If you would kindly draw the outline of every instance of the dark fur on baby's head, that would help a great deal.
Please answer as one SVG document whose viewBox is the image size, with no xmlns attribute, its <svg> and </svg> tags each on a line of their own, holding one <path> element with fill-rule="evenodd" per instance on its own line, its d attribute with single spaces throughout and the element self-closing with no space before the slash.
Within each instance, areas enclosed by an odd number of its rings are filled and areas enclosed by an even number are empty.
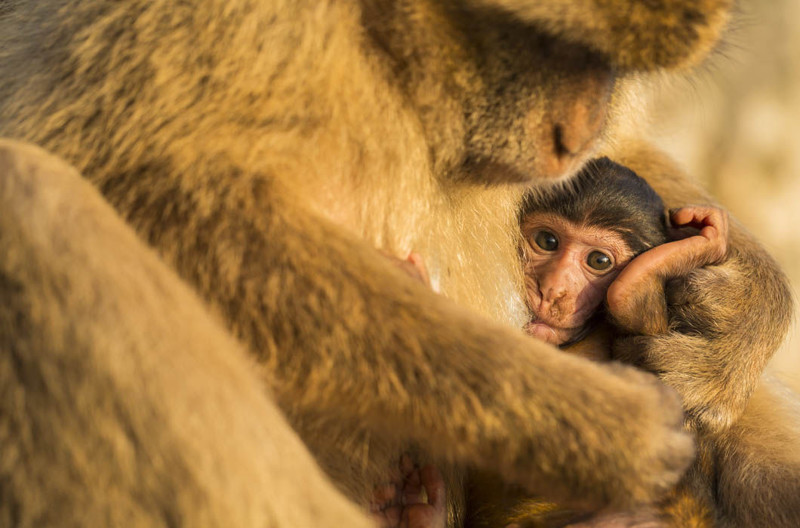
<svg viewBox="0 0 800 528">
<path fill-rule="evenodd" d="M 631 250 L 636 255 L 665 242 L 667 238 L 667 223 L 665 207 L 660 197 L 648 183 L 629 169 L 604 157 L 590 161 L 572 180 L 543 189 L 539 188 L 533 190 L 525 197 L 520 214 L 520 221 L 533 212 L 548 212 L 556 214 L 576 224 L 600 227 L 619 233 Z"/>
</svg>

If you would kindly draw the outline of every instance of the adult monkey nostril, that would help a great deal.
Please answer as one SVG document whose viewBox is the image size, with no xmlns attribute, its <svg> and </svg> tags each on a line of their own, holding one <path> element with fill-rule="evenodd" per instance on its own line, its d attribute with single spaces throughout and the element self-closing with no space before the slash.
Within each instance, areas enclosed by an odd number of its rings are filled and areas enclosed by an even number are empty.
<svg viewBox="0 0 800 528">
<path fill-rule="evenodd" d="M 564 97 L 556 100 L 549 113 L 550 125 L 543 128 L 540 132 L 543 147 L 540 151 L 541 159 L 539 164 L 540 176 L 548 178 L 558 178 L 575 169 L 592 154 L 593 148 L 605 125 L 608 106 L 614 84 L 614 72 L 608 69 L 597 68 L 591 75 L 587 75 L 576 80 L 570 97 Z"/>
<path fill-rule="evenodd" d="M 589 83 L 592 85 L 577 97 L 565 108 L 561 108 L 558 116 L 560 121 L 553 126 L 553 150 L 555 155 L 560 158 L 564 156 L 577 156 L 589 147 L 600 134 L 605 123 L 610 92 L 610 87 L 603 90 L 595 91 L 596 83 Z"/>
<path fill-rule="evenodd" d="M 553 128 L 553 146 L 554 152 L 557 158 L 562 158 L 566 155 L 571 153 L 564 144 L 563 139 L 563 128 L 561 124 L 556 124 Z"/>
</svg>

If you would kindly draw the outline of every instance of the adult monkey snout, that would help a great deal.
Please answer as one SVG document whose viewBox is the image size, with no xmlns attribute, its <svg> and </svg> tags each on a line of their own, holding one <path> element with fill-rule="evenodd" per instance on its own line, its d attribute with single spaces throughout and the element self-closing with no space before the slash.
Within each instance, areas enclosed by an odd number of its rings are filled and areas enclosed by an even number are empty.
<svg viewBox="0 0 800 528">
<path fill-rule="evenodd" d="M 538 177 L 551 179 L 570 174 L 574 171 L 590 156 L 605 125 L 609 102 L 613 88 L 615 76 L 612 71 L 598 68 L 589 75 L 576 80 L 571 86 L 573 92 L 566 97 L 553 98 L 554 103 L 545 117 L 545 123 L 538 125 L 539 160 Z"/>
</svg>

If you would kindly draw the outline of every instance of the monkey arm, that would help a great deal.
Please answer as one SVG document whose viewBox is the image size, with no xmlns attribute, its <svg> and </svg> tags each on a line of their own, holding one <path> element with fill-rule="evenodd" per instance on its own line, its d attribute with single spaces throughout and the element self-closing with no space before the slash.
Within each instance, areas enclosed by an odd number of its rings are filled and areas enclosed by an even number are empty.
<svg viewBox="0 0 800 528">
<path fill-rule="evenodd" d="M 667 303 L 664 287 L 667 281 L 684 277 L 693 270 L 709 265 L 720 263 L 726 257 L 728 238 L 728 216 L 725 210 L 707 206 L 687 206 L 672 212 L 670 221 L 677 239 L 657 246 L 638 256 L 624 268 L 608 289 L 606 302 L 608 312 L 618 328 L 631 334 L 658 335 L 667 333 L 669 322 Z"/>
<path fill-rule="evenodd" d="M 730 224 L 727 258 L 717 265 L 696 269 L 667 283 L 664 300 L 670 324 L 666 333 L 621 338 L 615 344 L 615 353 L 658 374 L 660 378 L 679 392 L 690 420 L 695 426 L 712 431 L 725 429 L 740 415 L 755 387 L 767 362 L 777 349 L 787 332 L 793 309 L 793 304 L 787 279 L 776 263 L 752 236 L 733 219 Z M 708 195 L 690 182 L 669 158 L 646 144 L 629 141 L 620 152 L 612 154 L 615 160 L 633 169 L 656 189 L 670 209 L 691 203 L 712 202 Z"/>
<path fill-rule="evenodd" d="M 483 463 L 553 499 L 593 506 L 646 501 L 668 488 L 682 472 L 692 453 L 690 440 L 680 432 L 681 414 L 671 394 L 654 385 L 650 378 L 630 369 L 603 366 L 564 354 L 513 329 L 493 324 L 434 293 L 398 269 L 377 252 L 291 200 L 291 194 L 267 181 L 250 181 L 247 185 L 225 182 L 226 191 L 214 191 L 216 210 L 203 219 L 188 205 L 197 229 L 176 229 L 175 236 L 192 233 L 169 247 L 181 248 L 170 255 L 180 270 L 223 315 L 237 334 L 274 375 L 274 392 L 281 406 L 294 417 L 302 432 L 303 416 L 322 416 L 331 436 L 338 434 L 335 428 L 364 427 L 375 437 L 416 440 L 440 459 Z"/>
</svg>

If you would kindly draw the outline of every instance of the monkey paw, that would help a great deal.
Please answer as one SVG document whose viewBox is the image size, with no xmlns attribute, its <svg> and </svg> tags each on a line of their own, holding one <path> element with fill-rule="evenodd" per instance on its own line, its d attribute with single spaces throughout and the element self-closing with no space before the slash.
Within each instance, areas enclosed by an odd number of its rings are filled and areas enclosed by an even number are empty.
<svg viewBox="0 0 800 528">
<path fill-rule="evenodd" d="M 620 411 L 614 412 L 612 418 L 621 420 L 617 427 L 625 431 L 628 444 L 622 453 L 617 465 L 619 482 L 634 504 L 646 504 L 670 490 L 678 481 L 694 458 L 695 452 L 693 437 L 683 429 L 683 412 L 680 398 L 677 392 L 659 381 L 656 377 L 631 367 L 615 364 L 610 366 L 616 374 L 631 385 L 635 392 L 630 394 L 619 385 L 622 394 Z M 625 471 L 630 471 L 626 478 Z"/>
<path fill-rule="evenodd" d="M 574 357 L 563 357 L 569 372 L 558 389 L 551 384 L 549 391 L 529 391 L 530 416 L 524 426 L 517 420 L 514 432 L 518 450 L 503 444 L 492 455 L 496 470 L 549 500 L 583 511 L 593 511 L 610 506 L 625 509 L 635 505 L 652 503 L 673 488 L 694 458 L 693 438 L 683 428 L 683 413 L 678 395 L 650 374 L 619 364 L 596 364 Z"/>
</svg>

